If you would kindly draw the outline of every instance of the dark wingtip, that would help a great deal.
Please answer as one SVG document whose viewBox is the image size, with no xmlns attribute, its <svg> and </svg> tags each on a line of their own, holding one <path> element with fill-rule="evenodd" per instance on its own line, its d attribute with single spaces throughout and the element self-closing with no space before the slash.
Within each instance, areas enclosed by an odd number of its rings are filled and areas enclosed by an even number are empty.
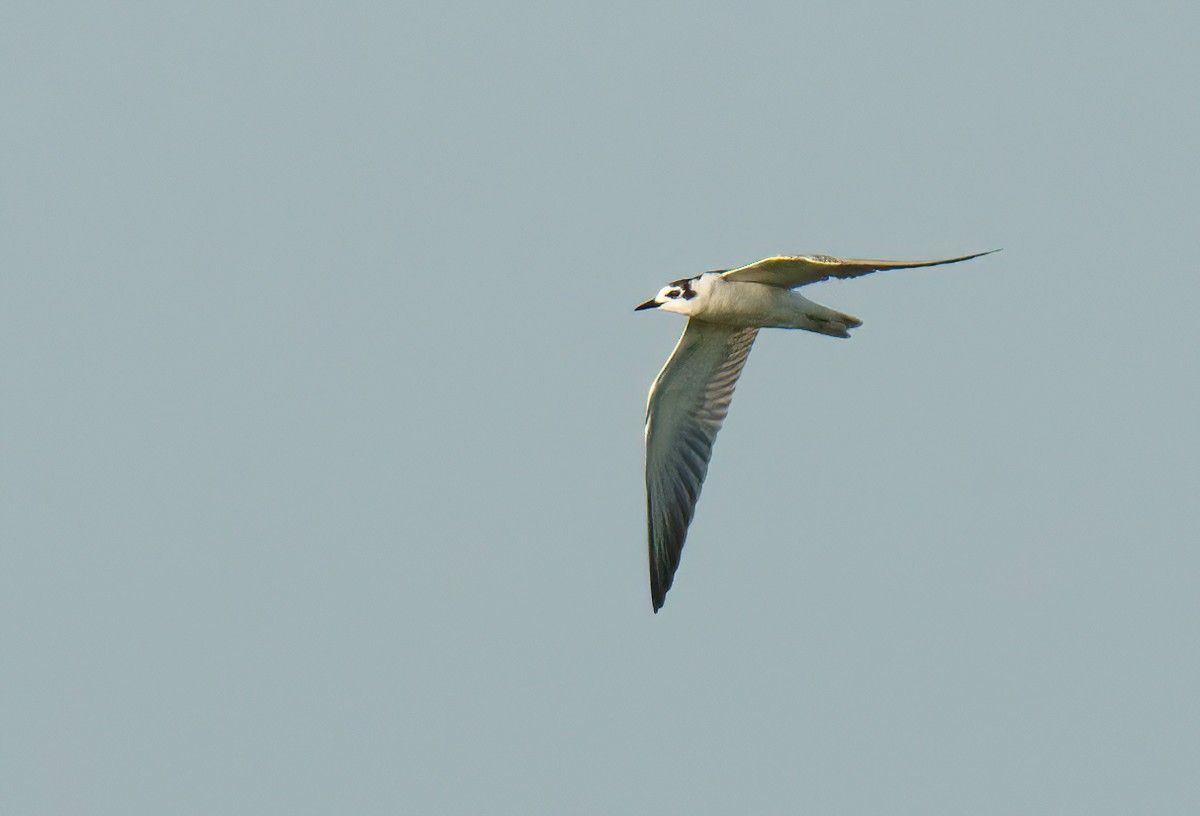
<svg viewBox="0 0 1200 816">
<path fill-rule="evenodd" d="M 652 576 L 651 595 L 653 611 L 656 615 L 664 605 L 666 592 L 667 588 L 663 588 L 658 582 L 654 581 Z"/>
</svg>

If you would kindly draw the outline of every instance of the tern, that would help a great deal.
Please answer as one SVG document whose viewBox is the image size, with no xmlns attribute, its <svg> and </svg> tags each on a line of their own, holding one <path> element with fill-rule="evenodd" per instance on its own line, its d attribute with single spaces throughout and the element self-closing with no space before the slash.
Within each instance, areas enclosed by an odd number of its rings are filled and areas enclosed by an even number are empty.
<svg viewBox="0 0 1200 816">
<path fill-rule="evenodd" d="M 653 383 L 649 393 L 645 425 L 650 587 L 654 612 L 659 612 L 670 589 L 711 457 L 714 441 L 728 412 L 732 394 L 760 328 L 800 329 L 839 338 L 849 338 L 849 330 L 863 325 L 859 319 L 815 303 L 795 292 L 796 288 L 836 278 L 848 279 L 883 270 L 915 268 L 963 262 L 998 250 L 928 261 L 897 261 L 837 258 L 823 255 L 772 257 L 735 269 L 714 271 L 671 282 L 634 311 L 655 309 L 682 314 L 689 318 L 675 349 Z"/>
</svg>

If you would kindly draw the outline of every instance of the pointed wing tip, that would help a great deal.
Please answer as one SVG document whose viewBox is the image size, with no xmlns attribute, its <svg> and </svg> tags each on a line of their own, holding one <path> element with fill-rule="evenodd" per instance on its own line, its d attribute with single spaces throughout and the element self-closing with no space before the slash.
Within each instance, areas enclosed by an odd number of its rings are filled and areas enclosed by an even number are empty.
<svg viewBox="0 0 1200 816">
<path fill-rule="evenodd" d="M 994 249 L 963 256 L 949 260 L 950 263 L 958 262 L 982 257 L 999 252 L 1003 249 L 1001 248 Z"/>
<path fill-rule="evenodd" d="M 1001 247 L 1000 248 L 984 251 L 961 256 L 950 257 L 928 262 L 917 262 L 914 265 L 934 266 L 961 262 L 978 258 L 1001 251 Z"/>
<path fill-rule="evenodd" d="M 663 608 L 667 594 L 673 582 L 673 570 L 665 573 L 657 572 L 652 564 L 650 579 L 652 609 L 655 615 Z M 663 565 L 659 565 L 660 570 Z"/>
</svg>

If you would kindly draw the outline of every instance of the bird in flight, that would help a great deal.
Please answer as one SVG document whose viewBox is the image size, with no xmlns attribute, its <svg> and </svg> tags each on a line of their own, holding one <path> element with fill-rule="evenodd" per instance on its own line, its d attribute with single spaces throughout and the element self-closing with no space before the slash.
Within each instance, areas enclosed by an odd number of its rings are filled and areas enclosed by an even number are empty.
<svg viewBox="0 0 1200 816">
<path fill-rule="evenodd" d="M 650 388 L 646 418 L 646 479 L 648 506 L 649 566 L 652 602 L 655 613 L 662 607 L 675 573 L 718 432 L 728 412 L 733 391 L 760 328 L 801 329 L 838 338 L 849 338 L 849 330 L 860 326 L 862 321 L 804 298 L 794 289 L 833 278 L 850 279 L 877 271 L 957 263 L 991 253 L 985 252 L 958 257 L 912 262 L 838 258 L 822 255 L 771 257 L 737 269 L 708 272 L 670 283 L 634 311 L 657 309 L 686 315 L 689 319 L 672 354 Z"/>
</svg>

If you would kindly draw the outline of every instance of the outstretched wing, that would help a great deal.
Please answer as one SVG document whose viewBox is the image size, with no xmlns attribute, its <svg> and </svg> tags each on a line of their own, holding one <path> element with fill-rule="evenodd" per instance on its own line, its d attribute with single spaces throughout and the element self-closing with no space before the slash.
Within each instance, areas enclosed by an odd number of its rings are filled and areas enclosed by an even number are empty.
<svg viewBox="0 0 1200 816">
<path fill-rule="evenodd" d="M 844 279 L 856 277 L 882 270 L 933 266 L 960 262 L 992 253 L 999 250 L 945 259 L 922 261 L 897 261 L 858 259 L 843 259 L 822 255 L 815 255 L 768 258 L 747 266 L 725 272 L 723 276 L 726 280 L 752 282 L 785 288 L 793 288 L 834 278 Z"/>
<path fill-rule="evenodd" d="M 733 328 L 690 319 L 674 351 L 650 389 L 646 425 L 646 479 L 648 500 L 649 569 L 654 612 L 661 608 L 680 560 L 681 552 L 707 470 L 715 438 L 727 414 L 735 386 L 757 335 L 756 328 Z"/>
</svg>

